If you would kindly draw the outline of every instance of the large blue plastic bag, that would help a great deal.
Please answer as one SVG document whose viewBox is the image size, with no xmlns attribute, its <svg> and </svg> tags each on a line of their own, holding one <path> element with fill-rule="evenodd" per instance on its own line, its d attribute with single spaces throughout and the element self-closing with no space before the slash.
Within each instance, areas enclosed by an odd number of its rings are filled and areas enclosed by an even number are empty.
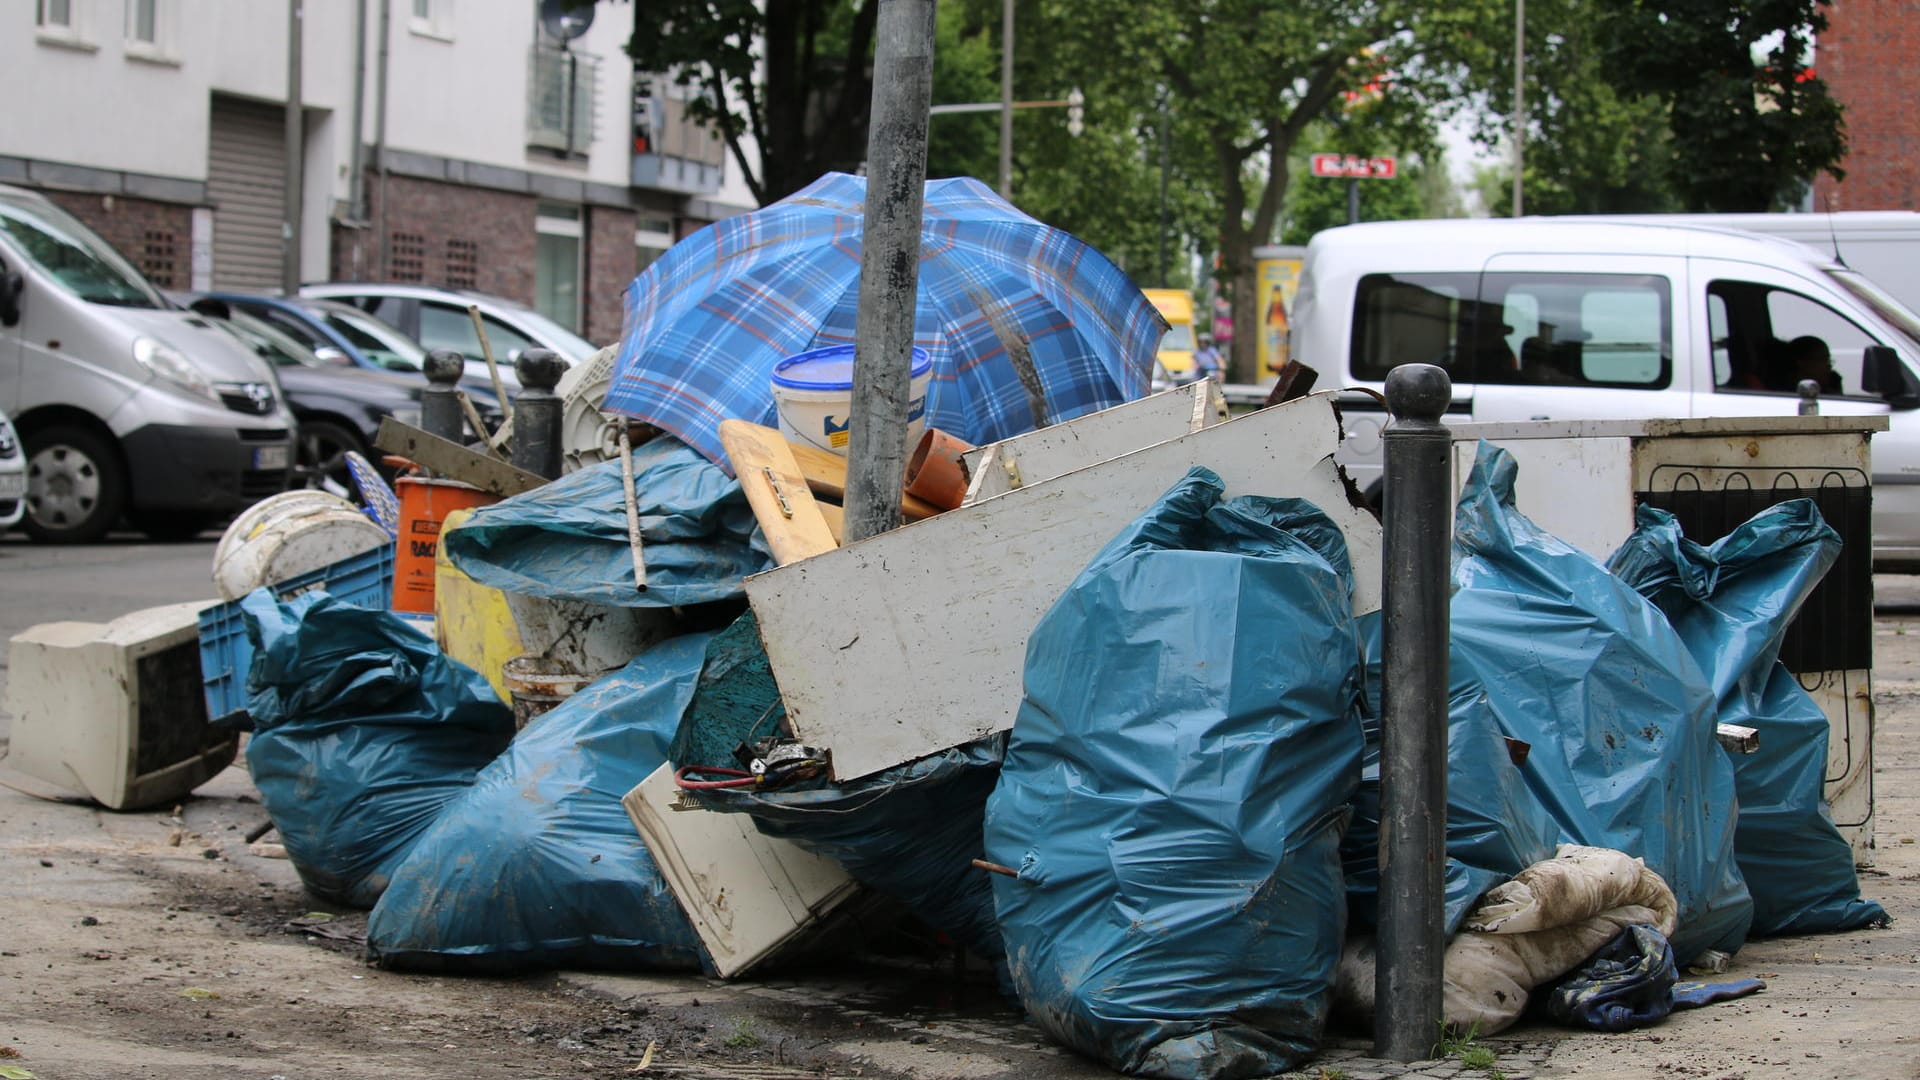
<svg viewBox="0 0 1920 1080">
<path fill-rule="evenodd" d="M 686 606 L 744 597 L 743 578 L 774 565 L 739 483 L 678 440 L 662 436 L 634 450 L 635 483 L 649 588 L 635 590 L 621 472 L 618 460 L 603 462 L 478 511 L 460 528 L 448 532 L 443 541 L 453 565 L 481 584 L 513 593 L 626 607 Z"/>
<path fill-rule="evenodd" d="M 1828 756 L 1829 719 L 1777 657 L 1786 630 L 1807 596 L 1838 557 L 1842 543 L 1809 499 L 1783 502 L 1761 512 L 1709 547 L 1686 538 L 1672 514 L 1654 507 L 1639 507 L 1636 530 L 1610 559 L 1609 568 L 1663 609 L 1710 679 L 1718 703 L 1718 721 L 1758 729 L 1758 751 L 1732 756 L 1739 803 L 1735 850 L 1755 904 L 1753 935 L 1766 935 L 1853 930 L 1888 920 L 1880 904 L 1861 899 L 1851 848 L 1835 827 L 1823 795 Z"/>
<path fill-rule="evenodd" d="M 1531 744 L 1524 773 L 1534 793 L 1556 818 L 1568 842 L 1618 850 L 1641 858 L 1674 889 L 1680 918 L 1671 941 L 1682 966 L 1706 949 L 1734 952 L 1745 940 L 1754 907 L 1734 855 L 1736 804 L 1732 766 L 1717 744 L 1715 702 L 1708 680 L 1664 614 L 1594 559 L 1540 529 L 1514 508 L 1515 465 L 1509 453 L 1483 442 L 1457 509 L 1451 613 L 1452 663 L 1484 686 L 1504 734 Z"/>
<path fill-rule="evenodd" d="M 1318 509 L 1300 500 L 1241 497 L 1223 503 L 1219 476 L 1197 467 L 1097 555 L 1036 626 L 1029 639 L 1021 705 L 986 819 L 987 859 L 1017 869 L 1017 877 L 992 876 L 995 903 L 1018 995 L 1037 1023 L 1055 1038 L 1126 1073 L 1167 1077 L 1251 1077 L 1285 1071 L 1314 1052 L 1323 1034 L 1347 918 L 1338 846 L 1359 772 L 1362 738 L 1358 716 L 1360 653 L 1351 610 L 1351 573 L 1343 535 Z"/>
<path fill-rule="evenodd" d="M 538 716 L 416 843 L 369 919 L 368 954 L 386 966 L 442 970 L 505 971 L 536 967 L 575 967 L 660 970 L 698 968 L 704 958 L 696 936 L 620 801 L 623 796 L 665 762 L 668 744 L 693 691 L 710 634 L 691 634 L 668 640 Z"/>
<path fill-rule="evenodd" d="M 1484 687 L 1465 673 L 1465 664 L 1450 664 L 1445 891 L 1445 931 L 1455 934 L 1481 895 L 1534 864 L 1554 857 L 1560 833 L 1558 824 L 1528 786 L 1501 729 Z M 1363 724 L 1366 740 L 1360 785 L 1354 801 L 1354 814 L 1342 846 L 1350 918 L 1356 927 L 1371 931 L 1377 924 L 1379 874 L 1380 780 L 1380 687 L 1383 662 L 1380 613 L 1372 612 L 1357 619 L 1366 659 L 1364 678 L 1367 712 Z"/>
<path fill-rule="evenodd" d="M 981 821 L 1004 754 L 1004 736 L 997 736 L 932 755 L 841 785 L 818 779 L 772 790 L 710 789 L 691 793 L 710 810 L 748 814 L 763 834 L 788 839 L 810 852 L 832 859 L 856 881 L 903 904 L 914 916 L 994 965 L 1004 984 L 1004 951 L 995 918 L 990 883 L 971 863 L 982 856 Z M 785 715 L 754 617 L 749 613 L 712 640 L 700 686 L 673 748 L 675 766 L 735 764 L 719 760 L 722 746 L 772 732 Z"/>
<path fill-rule="evenodd" d="M 445 657 L 431 639 L 390 613 L 351 605 L 316 591 L 282 604 L 263 588 L 240 601 L 254 654 L 247 681 L 254 731 L 246 750 L 248 768 L 298 873 L 314 894 L 349 906 L 372 907 L 410 847 L 449 801 L 465 792 L 477 773 L 506 746 L 514 731 L 511 713 L 477 672 Z"/>
</svg>

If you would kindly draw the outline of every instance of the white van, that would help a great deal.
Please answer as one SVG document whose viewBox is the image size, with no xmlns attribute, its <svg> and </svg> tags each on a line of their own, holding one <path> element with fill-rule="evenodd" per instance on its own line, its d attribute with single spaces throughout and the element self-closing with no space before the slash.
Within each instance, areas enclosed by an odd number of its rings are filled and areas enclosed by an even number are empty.
<svg viewBox="0 0 1920 1080">
<path fill-rule="evenodd" d="M 0 410 L 11 415 L 25 445 L 28 476 L 24 528 L 35 540 L 72 542 L 97 539 L 123 517 L 157 539 L 189 536 L 287 484 L 294 421 L 270 367 L 229 332 L 196 314 L 175 308 L 103 240 L 42 195 L 0 185 Z"/>
<path fill-rule="evenodd" d="M 1920 320 L 1867 279 L 1795 243 L 1713 228 L 1527 219 L 1462 219 L 1361 224 L 1323 231 L 1309 244 L 1291 324 L 1291 355 L 1321 372 L 1322 387 L 1382 389 L 1387 370 L 1404 362 L 1430 362 L 1448 368 L 1454 384 L 1452 415 L 1463 421 L 1792 415 L 1798 407 L 1796 356 L 1815 350 L 1804 339 L 1815 338 L 1831 359 L 1819 410 L 1828 415 L 1890 415 L 1890 431 L 1873 442 L 1875 564 L 1889 566 L 1920 564 L 1920 353 Z M 1337 458 L 1369 495 L 1377 492 L 1384 409 L 1371 397 L 1355 394 L 1343 405 L 1347 438 Z"/>
</svg>

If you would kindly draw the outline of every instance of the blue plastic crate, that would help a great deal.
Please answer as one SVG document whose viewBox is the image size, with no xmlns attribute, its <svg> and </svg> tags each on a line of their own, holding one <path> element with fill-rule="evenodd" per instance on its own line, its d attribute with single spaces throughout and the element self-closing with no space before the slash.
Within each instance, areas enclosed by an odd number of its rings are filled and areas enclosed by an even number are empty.
<svg viewBox="0 0 1920 1080">
<path fill-rule="evenodd" d="M 216 725 L 245 727 L 251 721 L 245 715 L 247 697 L 246 680 L 253 654 L 238 602 L 229 602 L 202 611 L 199 616 L 200 654 L 208 714 Z M 386 609 L 390 606 L 395 570 L 395 548 L 390 543 L 269 587 L 283 601 L 320 588 L 341 600 L 362 607 Z"/>
</svg>

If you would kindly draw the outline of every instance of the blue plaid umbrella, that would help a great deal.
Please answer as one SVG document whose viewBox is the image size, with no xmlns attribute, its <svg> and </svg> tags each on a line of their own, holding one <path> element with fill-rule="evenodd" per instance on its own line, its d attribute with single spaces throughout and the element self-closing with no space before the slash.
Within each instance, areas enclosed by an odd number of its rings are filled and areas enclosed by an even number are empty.
<svg viewBox="0 0 1920 1080">
<path fill-rule="evenodd" d="M 1151 361 L 1166 324 L 1128 276 L 1090 245 L 1021 213 L 977 180 L 963 178 L 927 182 L 915 340 L 932 358 L 926 423 L 980 445 L 1131 400 L 1147 392 Z M 675 245 L 630 285 L 616 373 L 605 406 L 663 428 L 726 468 L 717 425 L 728 417 L 775 424 L 770 377 L 776 362 L 805 350 L 854 343 L 866 180 L 836 172 L 762 210 L 720 221 Z"/>
</svg>

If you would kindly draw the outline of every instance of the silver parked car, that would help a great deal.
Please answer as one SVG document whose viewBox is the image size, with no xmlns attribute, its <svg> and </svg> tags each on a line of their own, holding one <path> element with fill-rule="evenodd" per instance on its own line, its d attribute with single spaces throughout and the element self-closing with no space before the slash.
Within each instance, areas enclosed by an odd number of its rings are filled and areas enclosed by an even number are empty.
<svg viewBox="0 0 1920 1080">
<path fill-rule="evenodd" d="M 490 346 L 512 390 L 516 388 L 511 362 L 526 348 L 548 348 L 572 364 L 582 361 L 597 350 L 588 341 L 533 309 L 509 300 L 480 293 L 409 284 L 384 284 L 351 282 L 303 286 L 300 295 L 326 298 L 349 303 L 400 329 L 427 349 L 450 348 L 463 354 L 471 364 L 485 364 L 468 306 L 478 307 Z"/>
<path fill-rule="evenodd" d="M 16 433 L 4 413 L 0 411 L 0 531 L 19 523 L 25 512 L 25 498 L 27 487 L 25 458 Z"/>
<path fill-rule="evenodd" d="M 196 313 L 176 309 L 130 264 L 88 228 L 36 192 L 0 185 L 0 408 L 13 417 L 25 447 L 28 474 L 25 531 L 38 541 L 96 540 L 123 517 L 157 539 L 191 536 L 252 502 L 286 488 L 295 422 L 266 362 L 221 328 Z"/>
</svg>

